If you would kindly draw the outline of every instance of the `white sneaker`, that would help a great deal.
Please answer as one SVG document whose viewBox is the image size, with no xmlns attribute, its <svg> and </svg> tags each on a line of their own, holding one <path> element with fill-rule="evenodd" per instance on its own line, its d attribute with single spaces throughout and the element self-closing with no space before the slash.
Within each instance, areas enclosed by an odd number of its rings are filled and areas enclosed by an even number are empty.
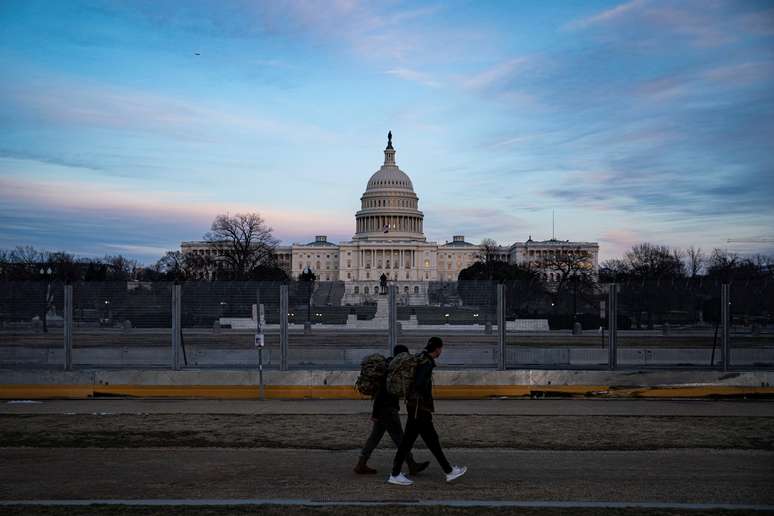
<svg viewBox="0 0 774 516">
<path fill-rule="evenodd" d="M 396 476 L 390 475 L 387 482 L 391 484 L 404 486 L 408 486 L 413 484 L 414 482 L 408 478 L 402 473 L 401 473 Z"/>
<path fill-rule="evenodd" d="M 466 473 L 468 467 L 464 466 L 461 467 L 454 465 L 451 472 L 446 475 L 446 482 L 450 482 L 460 477 Z"/>
</svg>

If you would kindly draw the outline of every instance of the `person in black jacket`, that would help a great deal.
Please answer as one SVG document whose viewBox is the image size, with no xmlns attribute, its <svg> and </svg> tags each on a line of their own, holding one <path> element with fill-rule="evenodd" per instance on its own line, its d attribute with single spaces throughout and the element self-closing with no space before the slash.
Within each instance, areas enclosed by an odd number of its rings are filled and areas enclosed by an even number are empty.
<svg viewBox="0 0 774 516">
<path fill-rule="evenodd" d="M 367 462 L 384 435 L 385 431 L 389 433 L 396 447 L 400 445 L 403 435 L 402 425 L 399 413 L 399 398 L 391 394 L 387 389 L 385 376 L 374 398 L 371 419 L 373 423 L 372 430 L 362 450 L 357 464 L 354 469 L 355 473 L 362 474 L 372 474 L 378 471 L 367 466 Z M 406 458 L 410 474 L 414 475 L 429 467 L 429 461 L 417 463 L 409 453 Z M 396 345 L 393 350 L 393 356 L 403 352 L 409 353 L 408 347 L 401 345 Z M 389 357 L 388 363 L 393 358 Z"/>
<path fill-rule="evenodd" d="M 418 357 L 413 388 L 409 394 L 407 402 L 408 417 L 403 438 L 394 458 L 392 471 L 387 483 L 399 485 L 410 485 L 414 482 L 401 473 L 402 464 L 407 458 L 416 440 L 420 435 L 428 448 L 433 454 L 446 475 L 447 483 L 465 474 L 468 468 L 450 465 L 441 447 L 438 435 L 432 423 L 432 414 L 434 410 L 434 404 L 432 392 L 432 371 L 436 365 L 435 361 L 441 354 L 444 342 L 438 337 L 431 337 L 424 350 Z"/>
</svg>

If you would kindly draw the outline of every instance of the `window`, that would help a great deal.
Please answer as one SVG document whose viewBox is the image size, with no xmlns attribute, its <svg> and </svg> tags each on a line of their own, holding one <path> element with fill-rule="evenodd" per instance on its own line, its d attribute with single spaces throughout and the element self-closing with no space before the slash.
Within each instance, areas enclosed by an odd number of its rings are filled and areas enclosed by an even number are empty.
<svg viewBox="0 0 774 516">
<path fill-rule="evenodd" d="M 410 287 L 406 286 L 404 288 L 404 293 L 408 294 L 409 292 L 409 288 Z"/>
<path fill-rule="evenodd" d="M 424 263 L 425 267 L 426 268 L 430 268 L 430 261 L 429 259 L 425 259 Z"/>
<path fill-rule="evenodd" d="M 351 274 L 349 271 L 347 274 L 347 278 L 350 279 L 351 279 Z"/>
<path fill-rule="evenodd" d="M 347 267 L 350 268 L 351 268 L 351 260 L 347 260 Z"/>
<path fill-rule="evenodd" d="M 366 272 L 366 279 L 370 279 L 370 272 Z"/>
<path fill-rule="evenodd" d="M 414 294 L 419 294 L 419 286 L 414 286 Z"/>
<path fill-rule="evenodd" d="M 410 279 L 410 275 L 409 272 L 406 272 L 406 279 Z"/>
<path fill-rule="evenodd" d="M 369 294 L 369 288 L 370 287 L 366 286 L 364 288 L 364 294 Z"/>
</svg>

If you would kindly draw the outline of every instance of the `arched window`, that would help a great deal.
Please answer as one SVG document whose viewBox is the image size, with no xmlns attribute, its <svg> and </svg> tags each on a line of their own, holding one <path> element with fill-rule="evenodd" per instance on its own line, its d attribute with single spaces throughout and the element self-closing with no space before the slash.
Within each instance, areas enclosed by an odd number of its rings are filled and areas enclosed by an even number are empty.
<svg viewBox="0 0 774 516">
<path fill-rule="evenodd" d="M 410 287 L 406 286 L 404 288 L 404 293 L 408 294 L 409 292 L 409 288 Z"/>
<path fill-rule="evenodd" d="M 359 286 L 355 286 L 354 288 L 354 292 L 355 294 L 359 294 Z"/>
</svg>

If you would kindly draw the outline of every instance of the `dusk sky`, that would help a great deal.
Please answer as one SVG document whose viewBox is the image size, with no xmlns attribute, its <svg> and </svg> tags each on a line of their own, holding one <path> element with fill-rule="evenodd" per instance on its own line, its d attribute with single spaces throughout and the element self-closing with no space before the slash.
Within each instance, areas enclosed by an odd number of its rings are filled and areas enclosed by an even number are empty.
<svg viewBox="0 0 774 516">
<path fill-rule="evenodd" d="M 639 241 L 679 246 L 721 247 L 741 253 L 774 253 L 774 2 L 678 1 L 393 2 L 323 1 L 1 1 L 0 11 L 0 249 L 26 245 L 90 256 L 122 253 L 149 264 L 185 240 L 201 239 L 217 213 L 259 211 L 283 243 L 308 242 L 321 233 L 333 241 L 351 240 L 359 200 L 371 175 L 381 166 L 388 129 L 393 132 L 398 164 L 414 182 L 429 239 L 442 243 L 458 233 L 475 243 L 488 236 L 503 244 L 551 237 L 552 209 L 556 214 L 556 238 L 600 242 L 600 259 L 617 256 Z M 757 240 L 761 243 L 727 243 L 727 239 Z"/>
</svg>

